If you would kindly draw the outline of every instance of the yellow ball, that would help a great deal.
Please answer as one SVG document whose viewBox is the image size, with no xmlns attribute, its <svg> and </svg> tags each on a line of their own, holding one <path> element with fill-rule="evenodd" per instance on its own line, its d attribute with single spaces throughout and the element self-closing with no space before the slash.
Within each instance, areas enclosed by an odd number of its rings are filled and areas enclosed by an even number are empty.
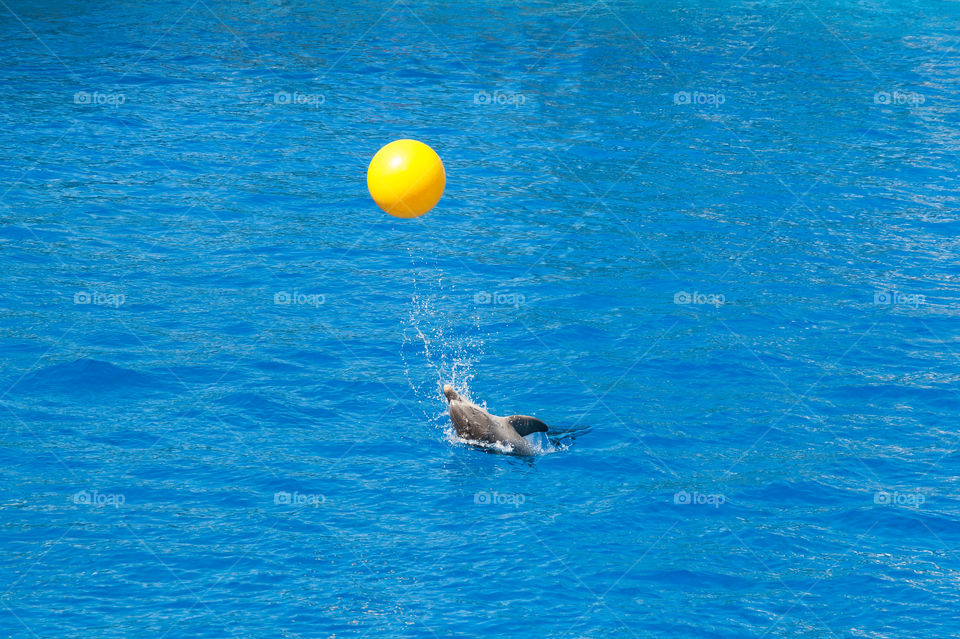
<svg viewBox="0 0 960 639">
<path fill-rule="evenodd" d="M 421 142 L 409 139 L 402 139 L 390 143 L 381 148 L 372 159 L 368 168 L 367 183 L 370 194 L 378 206 L 388 214 L 401 218 L 413 218 L 424 214 L 432 209 L 440 199 L 445 189 L 445 171 L 441 159 L 433 149 Z"/>
</svg>

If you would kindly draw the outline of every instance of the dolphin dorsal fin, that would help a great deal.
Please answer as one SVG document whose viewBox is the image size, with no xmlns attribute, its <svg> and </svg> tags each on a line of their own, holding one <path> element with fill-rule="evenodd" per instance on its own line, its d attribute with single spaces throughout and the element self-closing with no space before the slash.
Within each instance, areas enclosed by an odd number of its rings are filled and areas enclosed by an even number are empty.
<svg viewBox="0 0 960 639">
<path fill-rule="evenodd" d="M 508 423 L 522 436 L 537 432 L 547 432 L 548 428 L 546 424 L 539 420 L 533 417 L 521 415 L 513 415 L 505 418 Z"/>
</svg>

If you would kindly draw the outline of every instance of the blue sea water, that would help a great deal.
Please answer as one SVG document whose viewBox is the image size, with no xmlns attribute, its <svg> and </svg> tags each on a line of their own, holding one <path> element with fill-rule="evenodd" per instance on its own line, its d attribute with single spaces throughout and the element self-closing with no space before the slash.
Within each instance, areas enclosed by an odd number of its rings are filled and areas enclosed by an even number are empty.
<svg viewBox="0 0 960 639">
<path fill-rule="evenodd" d="M 4 277 L 0 306 L 0 635 L 12 637 L 944 637 L 960 635 L 957 419 L 960 413 L 958 4 L 931 1 L 857 2 L 349 2 L 178 0 L 150 3 L 3 0 L 0 4 L 0 270 Z M 364 185 L 367 162 L 382 144 L 406 136 L 428 142 L 443 157 L 449 183 L 439 207 L 415 220 L 393 220 L 374 207 Z M 440 386 L 447 381 L 499 414 L 532 413 L 552 426 L 531 460 L 476 450 L 452 435 Z"/>
</svg>

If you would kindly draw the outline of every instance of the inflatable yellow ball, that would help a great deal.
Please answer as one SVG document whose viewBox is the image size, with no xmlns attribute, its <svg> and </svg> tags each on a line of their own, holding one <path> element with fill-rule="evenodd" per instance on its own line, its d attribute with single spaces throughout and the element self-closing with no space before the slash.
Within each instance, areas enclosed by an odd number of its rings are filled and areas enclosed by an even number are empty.
<svg viewBox="0 0 960 639">
<path fill-rule="evenodd" d="M 402 139 L 390 143 L 381 148 L 371 160 L 367 174 L 367 185 L 372 198 L 383 211 L 398 218 L 413 218 L 424 214 L 432 209 L 439 201 L 445 189 L 445 171 L 441 159 L 433 149 L 424 143 L 410 139 Z"/>
</svg>

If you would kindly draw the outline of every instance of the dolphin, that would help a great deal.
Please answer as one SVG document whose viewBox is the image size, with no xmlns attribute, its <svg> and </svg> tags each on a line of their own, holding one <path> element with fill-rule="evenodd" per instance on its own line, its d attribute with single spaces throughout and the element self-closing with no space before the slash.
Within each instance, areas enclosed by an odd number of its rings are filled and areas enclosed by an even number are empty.
<svg viewBox="0 0 960 639">
<path fill-rule="evenodd" d="M 534 417 L 519 415 L 501 417 L 493 415 L 483 408 L 460 396 L 448 383 L 442 389 L 447 399 L 450 417 L 458 435 L 464 439 L 508 446 L 513 454 L 529 456 L 535 454 L 534 448 L 523 436 L 536 432 L 548 432 L 547 425 Z"/>
</svg>

